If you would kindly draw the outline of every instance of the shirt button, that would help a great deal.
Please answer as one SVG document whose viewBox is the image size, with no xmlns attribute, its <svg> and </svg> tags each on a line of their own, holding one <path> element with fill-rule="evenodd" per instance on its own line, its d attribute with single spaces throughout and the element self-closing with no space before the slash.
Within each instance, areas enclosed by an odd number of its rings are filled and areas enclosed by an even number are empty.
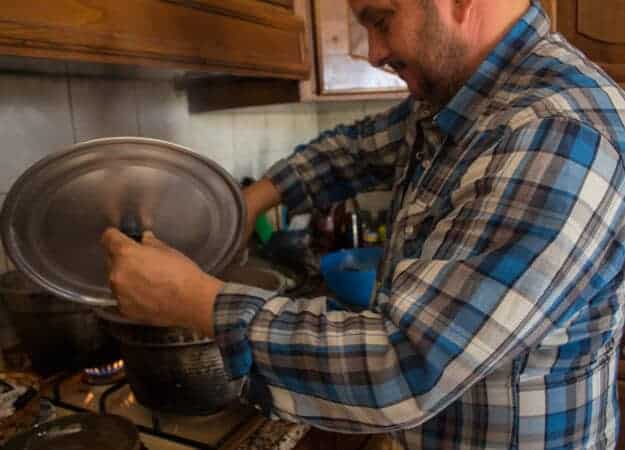
<svg viewBox="0 0 625 450">
<path fill-rule="evenodd" d="M 410 225 L 405 228 L 406 235 L 407 234 L 412 234 L 414 231 L 414 226 Z"/>
<path fill-rule="evenodd" d="M 431 166 L 431 162 L 427 160 L 425 162 L 424 160 L 422 164 L 425 169 L 429 169 Z"/>
</svg>

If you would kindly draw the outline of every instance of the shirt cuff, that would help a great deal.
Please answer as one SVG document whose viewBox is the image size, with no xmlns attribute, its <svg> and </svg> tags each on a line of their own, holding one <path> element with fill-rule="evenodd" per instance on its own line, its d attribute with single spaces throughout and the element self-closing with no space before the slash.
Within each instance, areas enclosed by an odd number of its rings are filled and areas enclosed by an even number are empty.
<svg viewBox="0 0 625 450">
<path fill-rule="evenodd" d="M 252 348 L 248 335 L 248 329 L 256 315 L 263 307 L 266 301 L 277 294 L 274 292 L 235 283 L 226 283 L 216 297 L 214 305 L 214 329 L 215 341 L 218 346 L 222 356 L 226 375 L 231 379 L 237 379 L 249 375 L 253 362 Z"/>
<path fill-rule="evenodd" d="M 286 205 L 289 210 L 296 211 L 303 211 L 308 210 L 313 206 L 310 198 L 307 194 L 305 186 L 297 170 L 289 163 L 288 159 L 281 159 L 271 166 L 265 174 L 265 177 L 270 179 L 281 195 L 281 201 Z"/>
</svg>

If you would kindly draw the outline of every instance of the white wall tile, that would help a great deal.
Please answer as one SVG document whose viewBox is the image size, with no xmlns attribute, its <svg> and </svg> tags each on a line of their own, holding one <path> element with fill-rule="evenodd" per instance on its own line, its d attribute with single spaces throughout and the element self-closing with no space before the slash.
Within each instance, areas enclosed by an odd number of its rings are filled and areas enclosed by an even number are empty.
<svg viewBox="0 0 625 450">
<path fill-rule="evenodd" d="M 373 115 L 384 112 L 396 105 L 400 103 L 403 100 L 373 100 L 364 102 L 363 103 L 364 111 L 365 115 Z"/>
<path fill-rule="evenodd" d="M 269 154 L 267 160 L 269 164 L 263 169 L 265 170 L 280 159 L 289 156 L 298 145 L 307 143 L 318 136 L 319 132 L 316 104 L 292 104 L 287 116 L 285 113 L 280 117 L 272 111 L 268 116 L 267 124 L 267 131 L 269 135 Z M 283 130 L 279 137 L 273 136 L 276 122 L 281 125 L 277 126 Z"/>
<path fill-rule="evenodd" d="M 126 80 L 107 80 L 95 78 L 70 78 L 70 88 L 73 110 L 75 135 L 78 142 L 96 138 L 118 136 L 139 136 L 138 115 L 135 87 L 135 82 Z"/>
<path fill-rule="evenodd" d="M 349 125 L 365 117 L 364 102 L 333 102 L 325 104 L 320 104 L 318 107 L 318 120 L 320 132 L 335 128 L 338 124 Z"/>
<path fill-rule="evenodd" d="M 316 106 L 308 104 L 286 104 L 266 107 L 243 108 L 191 115 L 189 121 L 193 141 L 192 148 L 219 163 L 238 180 L 245 176 L 260 177 L 270 165 L 279 159 L 291 153 L 295 145 L 308 141 L 318 134 L 318 128 Z"/>
<path fill-rule="evenodd" d="M 193 146 L 189 116 L 187 98 L 184 91 L 175 90 L 173 82 L 163 81 L 137 81 L 136 85 L 139 131 L 141 136 L 165 140 L 188 147 Z"/>
<path fill-rule="evenodd" d="M 318 136 L 319 132 L 319 124 L 317 110 L 317 105 L 312 103 L 295 104 L 293 113 L 295 117 L 295 121 L 294 138 L 287 153 L 289 155 L 297 145 L 307 143 Z"/>
<path fill-rule="evenodd" d="M 233 114 L 229 112 L 220 112 L 213 112 L 190 115 L 189 119 L 191 142 L 190 147 L 195 151 L 204 156 L 213 160 L 219 164 L 228 172 L 232 173 L 234 160 L 233 153 Z"/>
<path fill-rule="evenodd" d="M 303 110 L 297 104 L 292 104 L 286 109 L 277 110 L 273 108 L 269 109 L 266 114 L 266 131 L 268 144 L 267 153 L 263 155 L 263 159 L 257 168 L 257 178 L 263 175 L 270 166 L 280 159 L 292 153 L 295 146 L 309 140 L 301 128 L 306 125 L 306 121 L 301 117 L 306 115 L 309 119 L 308 122 L 314 122 L 316 134 L 316 113 L 311 113 L 307 110 Z"/>
<path fill-rule="evenodd" d="M 265 119 L 265 129 L 267 149 L 270 153 L 275 153 L 288 154 L 292 149 L 293 141 L 297 138 L 296 129 L 296 108 L 292 105 L 280 105 L 280 108 L 272 107 L 264 109 Z"/>
<path fill-rule="evenodd" d="M 331 128 L 340 123 L 348 124 L 369 114 L 387 109 L 396 102 L 350 102 L 314 104 L 310 103 L 247 108 L 189 115 L 186 94 L 176 91 L 171 81 L 153 80 L 134 81 L 78 77 L 65 80 L 61 77 L 52 78 L 0 75 L 0 117 L 7 126 L 0 129 L 0 140 L 8 142 L 0 169 L 0 192 L 5 192 L 17 176 L 33 162 L 53 149 L 62 148 L 74 142 L 100 137 L 127 135 L 140 135 L 176 142 L 214 160 L 239 180 L 245 176 L 260 177 L 269 166 L 279 159 L 290 154 L 295 146 L 309 141 L 317 136 L 320 130 Z"/>
<path fill-rule="evenodd" d="M 232 173 L 235 178 L 239 180 L 247 175 L 256 178 L 261 176 L 265 167 L 269 165 L 271 161 L 269 143 L 269 135 L 272 130 L 267 130 L 267 118 L 262 108 L 246 108 L 242 109 L 233 110 L 233 152 Z"/>
<path fill-rule="evenodd" d="M 19 175 L 31 165 L 43 157 L 72 143 L 71 125 L 66 81 L 61 77 L 56 77 L 0 75 L 0 135 L 2 162 L 0 166 L 0 192 L 7 192 Z"/>
</svg>

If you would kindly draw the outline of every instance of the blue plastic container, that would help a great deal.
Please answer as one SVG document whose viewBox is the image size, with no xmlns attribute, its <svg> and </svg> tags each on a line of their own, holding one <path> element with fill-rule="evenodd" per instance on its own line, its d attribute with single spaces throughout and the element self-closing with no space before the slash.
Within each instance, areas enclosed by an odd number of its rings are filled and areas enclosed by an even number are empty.
<svg viewBox="0 0 625 450">
<path fill-rule="evenodd" d="M 327 286 L 336 296 L 338 300 L 348 304 L 367 308 L 375 285 L 377 270 L 383 251 L 379 246 L 336 251 L 322 256 L 320 266 L 321 272 Z"/>
</svg>

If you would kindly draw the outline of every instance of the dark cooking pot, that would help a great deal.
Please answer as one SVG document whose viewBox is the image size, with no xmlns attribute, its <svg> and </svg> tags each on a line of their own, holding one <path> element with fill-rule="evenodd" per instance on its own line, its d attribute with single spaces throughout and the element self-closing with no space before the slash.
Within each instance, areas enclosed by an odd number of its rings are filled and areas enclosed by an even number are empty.
<svg viewBox="0 0 625 450">
<path fill-rule="evenodd" d="M 149 408 L 163 412 L 190 415 L 207 415 L 214 414 L 237 400 L 241 389 L 241 380 L 233 381 L 227 379 L 219 350 L 214 341 L 193 330 L 183 328 L 150 326 L 129 320 L 121 316 L 113 308 L 97 312 L 106 323 L 108 332 L 119 342 L 129 384 L 138 402 Z M 274 272 L 256 268 L 228 268 L 220 277 L 225 280 L 254 286 L 276 291 L 283 291 L 283 279 Z"/>
<path fill-rule="evenodd" d="M 119 359 L 119 347 L 103 330 L 102 323 L 94 312 L 92 308 L 59 298 L 43 290 L 31 282 L 20 272 L 13 271 L 3 274 L 0 280 L 0 292 L 22 345 L 29 356 L 34 370 L 42 376 L 47 376 L 63 370 L 73 370 L 105 364 Z"/>
</svg>

